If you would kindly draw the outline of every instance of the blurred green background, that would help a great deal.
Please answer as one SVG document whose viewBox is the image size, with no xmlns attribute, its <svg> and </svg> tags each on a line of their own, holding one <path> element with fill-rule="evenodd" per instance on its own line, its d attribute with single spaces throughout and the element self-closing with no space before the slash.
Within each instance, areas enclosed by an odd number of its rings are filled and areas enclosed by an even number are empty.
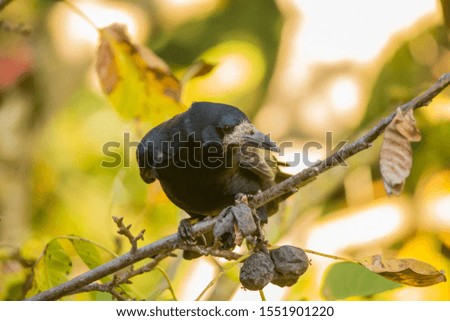
<svg viewBox="0 0 450 321">
<path fill-rule="evenodd" d="M 325 145 L 325 132 L 332 132 L 334 142 L 355 137 L 383 117 L 430 86 L 443 73 L 450 72 L 450 1 L 373 1 L 361 3 L 353 0 L 340 1 L 264 0 L 137 0 L 133 1 L 72 1 L 100 28 L 115 22 L 125 23 L 134 42 L 148 46 L 170 66 L 175 75 L 179 75 L 196 60 L 202 59 L 218 65 L 209 75 L 192 80 L 184 89 L 182 100 L 187 106 L 194 101 L 208 100 L 239 106 L 263 132 L 269 132 L 277 142 L 292 142 L 294 146 L 285 152 L 287 161 L 308 142 L 316 141 Z M 0 300 L 20 299 L 28 270 L 23 267 L 40 256 L 46 244 L 55 237 L 72 234 L 91 240 L 119 254 L 128 250 L 127 241 L 117 235 L 111 216 L 123 216 L 136 232 L 146 228 L 145 242 L 151 242 L 176 231 L 179 220 L 186 215 L 169 202 L 157 184 L 145 185 L 139 177 L 133 149 L 123 149 L 124 134 L 129 133 L 132 141 L 139 141 L 150 124 L 124 121 L 114 112 L 100 88 L 95 72 L 95 55 L 98 38 L 96 30 L 62 2 L 14 0 L 0 12 L 0 266 Z M 387 198 L 378 168 L 379 138 L 372 148 L 350 159 L 347 167 L 339 167 L 327 172 L 293 196 L 265 228 L 270 242 L 277 245 L 290 244 L 326 253 L 360 258 L 374 254 L 416 258 L 450 272 L 450 92 L 447 88 L 427 107 L 415 112 L 423 141 L 413 144 L 414 164 L 402 196 Z M 222 261 L 207 257 L 191 262 L 169 257 L 160 266 L 167 272 L 179 299 L 194 299 L 218 272 Z M 312 300 L 332 299 L 322 290 L 324 274 L 335 261 L 311 255 L 312 267 L 292 288 L 266 287 L 267 299 Z M 403 287 L 371 296 L 353 296 L 357 300 L 450 300 L 448 282 L 426 288 Z M 237 266 L 220 279 L 204 299 L 258 300 L 259 294 L 240 289 Z M 139 299 L 172 299 L 163 275 L 157 270 L 136 278 L 132 287 Z M 104 144 L 112 141 L 122 143 L 118 151 L 130 162 L 114 168 L 100 166 L 108 157 L 101 152 Z M 301 155 L 311 161 L 325 157 L 325 148 Z M 88 293 L 70 299 L 111 299 L 106 294 Z M 74 254 L 74 267 L 71 276 L 88 270 Z M 300 164 L 293 172 L 305 167 Z"/>
</svg>

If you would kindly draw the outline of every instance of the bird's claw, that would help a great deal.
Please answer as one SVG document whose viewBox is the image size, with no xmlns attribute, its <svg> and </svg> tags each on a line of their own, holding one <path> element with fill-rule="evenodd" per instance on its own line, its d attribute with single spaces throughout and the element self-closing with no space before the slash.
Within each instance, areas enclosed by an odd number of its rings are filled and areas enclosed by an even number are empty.
<svg viewBox="0 0 450 321">
<path fill-rule="evenodd" d="M 254 196 L 250 194 L 239 193 L 235 195 L 235 205 L 242 204 L 242 203 L 248 205 L 248 201 Z"/>
<path fill-rule="evenodd" d="M 189 219 L 182 219 L 179 224 L 178 229 L 178 239 L 188 245 L 195 245 L 196 243 L 196 239 L 193 235 L 192 225 L 191 223 L 191 219 L 187 218 Z"/>
</svg>

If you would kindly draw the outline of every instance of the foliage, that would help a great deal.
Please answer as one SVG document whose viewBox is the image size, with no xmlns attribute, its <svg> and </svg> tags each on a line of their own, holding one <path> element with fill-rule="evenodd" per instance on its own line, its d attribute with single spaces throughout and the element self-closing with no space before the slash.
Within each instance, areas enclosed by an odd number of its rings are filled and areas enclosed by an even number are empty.
<svg viewBox="0 0 450 321">
<path fill-rule="evenodd" d="M 225 1 L 223 7 L 203 19 L 189 21 L 171 30 L 165 30 L 163 23 L 147 41 L 154 53 L 131 41 L 121 28 L 118 36 L 110 33 L 113 27 L 98 29 L 100 40 L 97 64 L 101 85 L 110 103 L 100 94 L 83 85 L 75 69 L 88 69 L 87 64 L 63 72 L 74 72 L 72 89 L 48 88 L 48 97 L 37 97 L 37 87 L 30 92 L 34 113 L 30 118 L 38 125 L 26 134 L 35 136 L 30 145 L 37 146 L 28 158 L 32 190 L 31 234 L 23 239 L 19 250 L 2 250 L 0 257 L 0 299 L 23 299 L 62 283 L 76 275 L 96 267 L 125 252 L 124 238 L 113 235 L 112 215 L 126 216 L 134 225 L 147 230 L 146 241 L 151 242 L 175 231 L 181 214 L 168 200 L 158 186 L 145 186 L 139 181 L 135 161 L 128 165 L 130 150 L 118 148 L 123 166 L 111 168 L 98 166 L 104 161 L 101 151 L 107 141 L 126 142 L 121 132 L 131 133 L 131 140 L 139 140 L 142 132 L 185 109 L 195 97 L 223 100 L 228 103 L 240 105 L 249 115 L 255 115 L 265 95 L 274 68 L 281 31 L 282 18 L 273 0 L 255 6 L 243 1 Z M 371 263 L 342 262 L 330 265 L 319 288 L 315 283 L 314 256 L 310 270 L 286 293 L 289 299 L 314 299 L 320 294 L 328 300 L 381 298 L 394 299 L 393 292 L 407 288 L 382 277 L 388 274 L 397 282 L 410 285 L 423 279 L 430 285 L 445 280 L 442 274 L 419 259 L 446 270 L 450 269 L 448 235 L 440 231 L 428 231 L 415 224 L 389 248 L 400 256 L 418 258 L 405 269 L 379 271 Z M 394 53 L 380 65 L 360 128 L 366 128 L 399 103 L 413 98 L 449 65 L 444 62 L 449 56 L 448 30 L 441 26 L 431 26 L 392 49 Z M 414 165 L 403 192 L 410 203 L 427 203 L 421 192 L 436 184 L 443 191 L 450 191 L 448 184 L 449 151 L 441 145 L 450 139 L 449 122 L 441 119 L 430 109 L 415 113 L 424 140 L 414 148 Z M 119 292 L 115 298 L 136 299 L 174 299 L 184 282 L 184 276 L 195 264 L 174 257 L 158 263 L 159 269 L 134 277 L 135 284 L 122 284 L 112 287 Z M 246 53 L 255 64 L 249 87 L 219 93 L 202 91 L 205 79 L 214 75 L 216 61 L 225 51 Z M 240 285 L 236 261 L 224 266 L 207 287 L 194 289 L 204 298 L 229 299 Z M 268 227 L 270 243 L 284 244 L 281 236 L 289 233 L 301 223 L 305 211 L 297 210 L 296 203 L 288 203 L 286 213 L 276 231 Z M 325 204 L 319 208 L 323 216 L 347 206 L 343 200 L 344 191 L 337 179 L 339 186 L 330 187 L 325 197 L 310 197 Z M 38 55 L 35 68 L 29 70 L 32 83 L 42 85 L 41 80 L 52 79 L 53 86 L 62 78 L 51 73 L 45 59 Z M 431 38 L 437 46 L 437 54 L 432 61 L 419 63 L 409 49 Z M 40 54 L 55 57 L 42 25 L 36 25 L 37 37 L 41 46 L 46 47 Z M 72 295 L 68 299 L 112 299 L 111 294 L 89 293 Z M 375 192 L 381 199 L 382 191 L 376 161 L 367 162 L 373 169 Z M 429 288 L 442 296 L 430 295 L 430 299 L 449 299 L 443 284 Z M 448 92 L 436 99 L 438 107 L 449 102 L 450 98 Z M 0 90 L 0 104 L 10 96 L 14 89 Z M 29 85 L 23 77 L 17 80 L 16 90 Z M 309 201 L 307 188 L 302 201 L 314 207 L 318 204 Z M 366 253 L 360 249 L 351 254 L 354 258 Z M 114 281 L 112 276 L 101 279 L 102 284 Z M 135 270 L 146 266 L 147 261 L 134 265 Z M 49 18 L 48 12 L 41 11 L 36 16 Z M 52 68 L 65 63 L 54 60 Z M 433 244 L 421 248 L 412 244 Z M 206 59 L 207 63 L 200 63 L 199 58 Z M 325 185 L 315 185 L 316 190 Z"/>
<path fill-rule="evenodd" d="M 384 279 L 376 274 L 372 273 L 358 264 L 350 262 L 344 262 L 340 263 L 337 263 L 331 266 L 325 275 L 323 283 L 322 292 L 324 297 L 329 300 L 339 300 L 357 296 L 368 296 L 400 287 L 400 284 Z"/>
</svg>

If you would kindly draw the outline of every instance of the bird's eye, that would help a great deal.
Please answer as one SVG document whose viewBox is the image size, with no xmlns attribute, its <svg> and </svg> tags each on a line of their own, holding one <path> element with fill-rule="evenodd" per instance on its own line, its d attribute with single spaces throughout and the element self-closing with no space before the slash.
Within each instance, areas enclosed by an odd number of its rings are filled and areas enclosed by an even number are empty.
<svg viewBox="0 0 450 321">
<path fill-rule="evenodd" d="M 226 125 L 222 127 L 222 131 L 226 134 L 228 134 L 232 133 L 234 128 L 232 126 Z"/>
</svg>

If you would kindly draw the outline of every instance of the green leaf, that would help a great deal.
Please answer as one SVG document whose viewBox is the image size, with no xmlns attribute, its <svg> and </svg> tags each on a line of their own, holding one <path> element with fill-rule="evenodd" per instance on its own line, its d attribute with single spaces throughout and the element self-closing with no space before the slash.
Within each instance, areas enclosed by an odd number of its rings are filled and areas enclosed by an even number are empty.
<svg viewBox="0 0 450 321">
<path fill-rule="evenodd" d="M 80 238 L 71 238 L 70 240 L 75 250 L 85 264 L 91 269 L 92 269 L 104 263 L 99 252 L 96 245 L 88 240 Z"/>
<path fill-rule="evenodd" d="M 72 235 L 67 238 L 72 244 L 75 250 L 84 263 L 91 269 L 93 269 L 105 263 L 101 256 L 99 249 L 106 251 L 106 249 L 99 245 L 91 241 L 77 236 Z M 126 284 L 122 284 L 116 287 L 122 290 L 124 295 L 126 295 L 131 298 L 136 296 L 133 290 Z M 104 284 L 112 280 L 112 275 L 108 275 L 100 279 Z M 115 254 L 107 251 L 111 255 Z"/>
<path fill-rule="evenodd" d="M 32 286 L 26 296 L 29 297 L 58 285 L 67 281 L 67 276 L 71 271 L 72 267 L 72 263 L 70 258 L 57 239 L 54 239 L 48 243 L 43 254 L 33 269 L 33 281 Z"/>
<path fill-rule="evenodd" d="M 401 286 L 401 285 L 386 279 L 368 270 L 359 264 L 350 262 L 341 262 L 333 265 L 327 270 L 323 284 L 322 291 L 322 295 L 328 300 L 339 300 L 354 296 L 366 296 L 390 290 Z"/>
<path fill-rule="evenodd" d="M 68 238 L 72 244 L 75 250 L 84 263 L 90 268 L 88 269 L 93 269 L 103 264 L 104 262 L 98 250 L 98 245 L 86 239 L 81 238 L 76 236 L 71 236 Z M 111 281 L 111 276 L 105 276 L 100 280 L 104 283 Z"/>
</svg>

